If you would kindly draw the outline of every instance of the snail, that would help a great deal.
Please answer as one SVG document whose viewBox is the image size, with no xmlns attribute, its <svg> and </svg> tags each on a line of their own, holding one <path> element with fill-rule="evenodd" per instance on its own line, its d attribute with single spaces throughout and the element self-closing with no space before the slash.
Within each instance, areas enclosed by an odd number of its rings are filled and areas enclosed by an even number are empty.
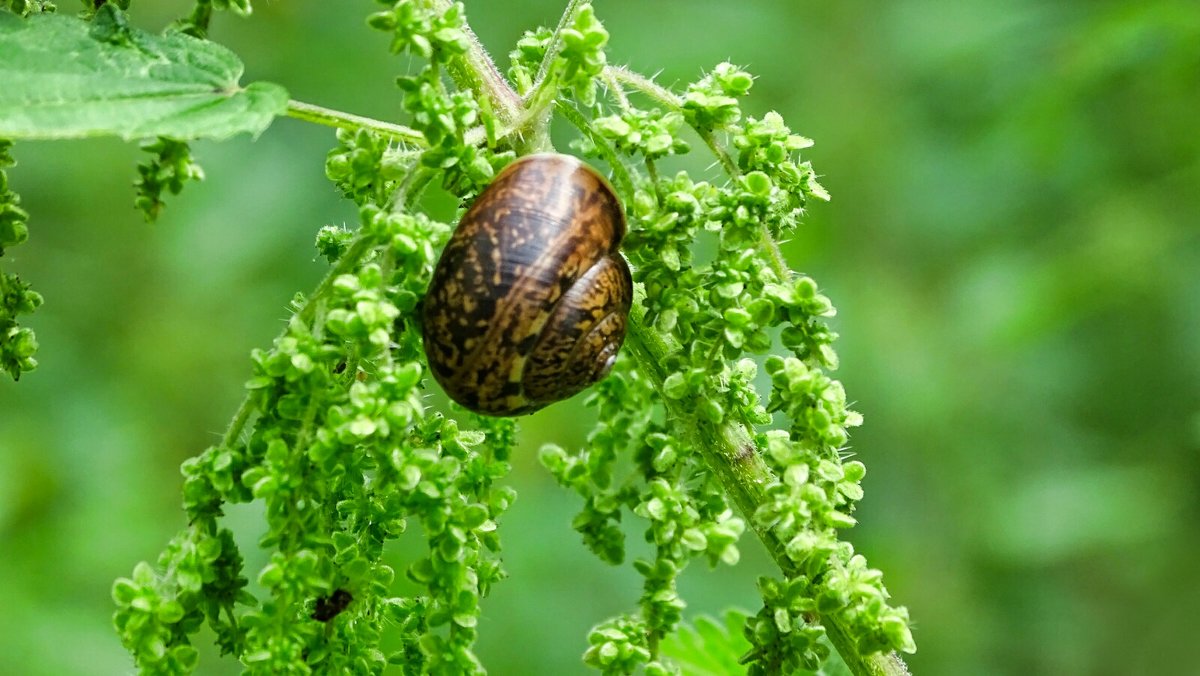
<svg viewBox="0 0 1200 676">
<path fill-rule="evenodd" d="M 599 173 L 576 158 L 553 153 L 524 156 L 502 170 L 465 213 L 436 265 L 422 309 L 424 348 L 434 377 L 453 400 L 478 413 L 500 417 L 527 414 L 577 393 L 609 374 L 623 340 L 632 299 L 632 274 L 617 249 L 626 230 L 623 209 L 611 186 Z"/>
</svg>

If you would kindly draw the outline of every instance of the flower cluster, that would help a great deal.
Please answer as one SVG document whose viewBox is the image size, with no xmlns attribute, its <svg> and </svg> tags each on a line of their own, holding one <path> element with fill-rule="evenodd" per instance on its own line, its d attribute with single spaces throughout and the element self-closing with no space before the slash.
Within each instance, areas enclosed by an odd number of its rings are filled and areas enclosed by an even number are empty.
<svg viewBox="0 0 1200 676">
<path fill-rule="evenodd" d="M 727 62 L 719 65 L 698 81 L 689 85 L 683 99 L 682 112 L 690 125 L 699 130 L 715 130 L 727 128 L 735 124 L 741 119 L 742 115 L 738 98 L 747 95 L 753 84 L 753 77 L 747 72 Z"/>
<path fill-rule="evenodd" d="M 199 164 L 194 161 L 188 143 L 165 138 L 160 138 L 154 141 L 143 144 L 142 149 L 153 156 L 137 166 L 138 178 L 135 182 L 137 193 L 134 206 L 141 211 L 148 222 L 156 221 L 165 205 L 161 198 L 164 191 L 177 195 L 182 189 L 186 182 L 204 180 L 204 173 Z"/>
<path fill-rule="evenodd" d="M 630 109 L 619 114 L 599 118 L 593 121 L 596 130 L 600 135 L 609 140 L 618 151 L 631 156 L 639 154 L 648 159 L 656 159 L 671 154 L 686 154 L 690 149 L 686 141 L 679 137 L 679 133 L 684 123 L 683 115 L 676 111 L 663 112 L 656 108 L 649 111 Z"/>
<path fill-rule="evenodd" d="M 723 63 L 677 97 L 650 82 L 627 76 L 619 79 L 658 104 L 672 104 L 667 113 L 632 106 L 622 92 L 615 92 L 618 112 L 592 121 L 593 135 L 580 146 L 596 155 L 650 159 L 688 149 L 677 136 L 684 121 L 717 152 L 731 176 L 723 186 L 694 180 L 685 173 L 659 179 L 648 162 L 630 209 L 633 218 L 625 249 L 645 292 L 640 301 L 644 334 L 637 336 L 649 354 L 635 364 L 662 398 L 642 401 L 623 390 L 624 405 L 645 411 L 662 410 L 666 424 L 657 423 L 640 438 L 628 440 L 626 452 L 645 456 L 655 447 L 670 448 L 678 466 L 694 468 L 663 478 L 650 466 L 643 475 L 649 500 L 631 501 L 632 489 L 614 494 L 586 482 L 587 472 L 570 473 L 598 451 L 594 440 L 573 465 L 554 452 L 547 463 L 560 481 L 577 489 L 586 501 L 576 525 L 584 525 L 585 542 L 611 539 L 621 504 L 650 523 L 649 539 L 660 547 L 675 537 L 683 548 L 705 546 L 690 505 L 726 495 L 698 476 L 721 475 L 723 466 L 753 464 L 759 491 L 742 505 L 754 529 L 775 552 L 785 579 L 761 583 L 764 609 L 745 625 L 753 648 L 747 658 L 756 674 L 818 667 L 828 655 L 822 620 L 836 620 L 864 654 L 882 650 L 913 650 L 905 609 L 889 607 L 880 576 L 835 531 L 854 525 L 853 504 L 862 497 L 863 464 L 842 461 L 848 429 L 862 422 L 848 407 L 843 387 L 824 372 L 837 367 L 833 333 L 824 321 L 835 311 L 812 279 L 788 271 L 773 241 L 794 229 L 809 198 L 829 200 L 809 164 L 796 156 L 812 142 L 791 132 L 776 112 L 757 119 L 743 116 L 738 99 L 749 91 L 754 79 L 742 69 Z M 660 562 L 636 565 L 659 604 L 644 603 L 639 621 L 651 637 L 674 628 L 682 602 L 674 596 L 673 573 Z M 715 237 L 716 257 L 698 265 L 693 247 L 710 233 Z M 761 363 L 772 382 L 768 404 L 753 384 Z M 791 356 L 770 356 L 760 363 L 753 356 L 771 352 L 777 341 Z M 613 653 L 626 661 L 641 653 L 630 647 Z M 609 417 L 622 415 L 619 408 L 601 413 L 601 429 Z M 773 421 L 784 421 L 783 429 L 760 429 Z M 709 429 L 710 439 L 685 432 Z M 724 138 L 735 154 L 726 155 Z M 642 663 L 655 659 L 652 648 Z"/>
<path fill-rule="evenodd" d="M 33 312 L 43 301 L 42 296 L 33 290 L 15 274 L 0 269 L 0 369 L 18 381 L 22 373 L 33 370 L 38 364 L 34 356 L 39 346 L 32 329 L 18 325 L 18 316 Z M 8 188 L 8 179 L 5 169 L 16 164 L 10 155 L 11 141 L 0 140 L 0 259 L 4 256 L 7 250 L 20 244 L 28 238 L 27 213 L 19 205 L 19 196 Z"/>
<path fill-rule="evenodd" d="M 606 63 L 604 48 L 610 36 L 607 31 L 596 17 L 591 4 L 585 4 L 575 16 L 572 24 L 561 32 L 562 47 L 556 66 L 562 87 L 571 89 L 578 100 L 585 106 L 590 106 L 595 102 L 596 80 L 603 70 Z"/>
<path fill-rule="evenodd" d="M 52 12 L 56 11 L 56 6 L 51 0 L 6 0 L 4 4 L 14 13 L 20 16 L 26 16 L 46 12 Z M 84 3 L 89 6 L 92 3 Z"/>
<path fill-rule="evenodd" d="M 597 18 L 591 5 L 584 3 L 573 15 L 565 17 L 568 21 L 556 32 L 542 26 L 534 31 L 527 31 L 510 54 L 511 64 L 509 74 L 519 95 L 531 95 L 536 87 L 552 94 L 561 91 L 569 91 L 585 106 L 593 106 L 596 100 L 596 83 L 607 62 L 605 47 L 609 38 L 608 32 Z M 542 80 L 534 80 L 540 73 Z"/>
<path fill-rule="evenodd" d="M 630 222 L 624 246 L 637 286 L 626 345 L 612 374 L 586 396 L 599 421 L 576 450 L 548 444 L 539 455 L 544 468 L 583 501 L 573 525 L 590 551 L 614 566 L 626 562 L 624 519 L 637 520 L 649 551 L 630 563 L 643 580 L 639 607 L 595 627 L 583 661 L 607 674 L 678 674 L 678 660 L 662 650 L 684 623 L 678 579 L 692 559 L 735 566 L 748 528 L 763 542 L 779 567 L 779 577 L 759 580 L 762 609 L 744 620 L 745 663 L 753 674 L 821 668 L 832 647 L 855 656 L 913 648 L 905 609 L 891 607 L 880 577 L 837 533 L 852 525 L 865 467 L 846 458 L 847 430 L 861 422 L 836 379 L 832 305 L 813 280 L 788 270 L 776 243 L 796 226 L 810 200 L 830 198 L 800 153 L 813 142 L 791 132 L 777 113 L 746 117 L 740 103 L 755 81 L 747 71 L 726 62 L 676 94 L 636 74 L 607 66 L 607 32 L 587 2 L 572 2 L 559 27 L 526 33 L 511 56 L 515 91 L 498 76 L 466 27 L 463 6 L 448 0 L 385 0 L 367 23 L 391 36 L 390 49 L 425 62 L 399 81 L 406 120 L 423 137 L 418 147 L 397 146 L 379 131 L 342 130 L 325 164 L 329 179 L 361 208 L 358 231 L 326 226 L 317 235 L 317 248 L 334 269 L 309 297 L 297 297 L 286 329 L 270 349 L 254 351 L 246 401 L 222 441 L 184 464 L 184 506 L 190 525 L 171 542 L 154 567 L 142 564 L 114 586 L 117 628 L 142 669 L 185 674 L 197 663 L 190 639 L 203 623 L 254 673 L 322 671 L 376 674 L 392 663 L 413 674 L 483 673 L 473 651 L 481 598 L 505 575 L 499 561 L 498 522 L 516 495 L 498 483 L 506 473 L 516 428 L 510 420 L 469 417 L 463 423 L 427 408 L 419 312 L 437 255 L 451 228 L 412 209 L 433 180 L 465 205 L 517 151 L 541 148 L 551 110 L 559 110 L 582 131 L 578 147 L 609 162 Z M 267 526 L 259 542 L 271 560 L 256 573 L 263 597 L 249 595 L 241 556 L 222 520 L 225 504 L 261 502 Z M 657 160 L 692 151 L 683 135 L 699 136 L 727 176 L 658 175 Z M 427 548 L 399 572 L 383 562 L 384 545 L 418 523 Z M 180 176 L 178 155 L 173 159 L 152 175 L 168 188 Z M 397 572 L 419 587 L 419 594 L 391 597 Z M 770 390 L 755 387 L 761 370 Z M 399 636 L 384 643 L 387 627 Z"/>
<path fill-rule="evenodd" d="M 484 122 L 479 106 L 466 93 L 445 91 L 436 69 L 463 51 L 458 5 L 441 14 L 402 1 L 370 21 L 395 33 L 393 47 L 431 57 L 427 69 L 400 82 L 413 122 L 429 143 L 426 149 L 397 148 L 368 130 L 342 131 L 325 165 L 330 178 L 362 208 L 357 232 L 326 226 L 317 235 L 317 248 L 335 267 L 310 298 L 297 297 L 287 329 L 269 350 L 255 350 L 247 399 L 223 441 L 184 464 L 184 505 L 191 525 L 166 548 L 155 569 L 144 565 L 114 586 L 117 628 L 142 669 L 186 673 L 196 664 L 190 636 L 205 622 L 214 630 L 224 651 L 237 654 L 252 674 L 308 670 L 378 674 L 389 663 L 402 665 L 410 673 L 478 673 L 483 670 L 472 652 L 479 600 L 504 574 L 498 559 L 497 521 L 515 497 L 511 489 L 493 485 L 506 473 L 513 435 L 512 421 L 475 419 L 473 431 L 427 409 L 423 400 L 425 370 L 417 320 L 419 304 L 450 226 L 406 210 L 437 168 L 447 186 L 466 192 L 485 182 L 508 156 L 468 144 L 463 137 Z M 266 596 L 258 600 L 246 592 L 241 557 L 221 523 L 224 505 L 252 501 L 263 503 L 268 527 L 258 544 L 273 553 L 256 577 Z M 400 599 L 389 596 L 396 571 L 381 561 L 385 543 L 403 534 L 412 520 L 419 523 L 429 550 L 402 572 L 425 592 Z M 402 628 L 400 649 L 385 655 L 380 643 L 385 624 Z"/>
<path fill-rule="evenodd" d="M 373 28 L 393 34 L 390 49 L 392 53 L 409 52 L 436 63 L 445 63 L 450 57 L 464 53 L 468 47 L 468 41 L 462 29 L 463 21 L 463 9 L 461 4 L 453 4 L 447 11 L 439 13 L 429 8 L 425 4 L 403 0 L 378 0 L 389 9 L 374 13 L 368 19 L 368 24 Z"/>
<path fill-rule="evenodd" d="M 628 674 L 635 673 L 640 667 L 648 674 L 652 673 L 659 674 L 670 673 L 660 664 L 656 662 L 648 644 L 648 629 L 642 620 L 633 616 L 621 616 L 607 621 L 594 628 L 588 637 L 589 647 L 584 654 L 584 662 L 606 675 Z"/>
<path fill-rule="evenodd" d="M 516 48 L 509 53 L 511 64 L 507 74 L 514 87 L 515 91 L 522 96 L 528 95 L 533 89 L 538 69 L 546 56 L 548 48 L 553 40 L 553 30 L 546 27 L 540 27 L 533 31 L 526 31 L 516 44 Z"/>
<path fill-rule="evenodd" d="M 397 78 L 397 84 L 404 94 L 403 105 L 413 124 L 425 136 L 428 146 L 420 155 L 420 164 L 430 170 L 442 172 L 442 185 L 455 195 L 468 196 L 475 194 L 487 184 L 497 169 L 513 159 L 512 153 L 495 153 L 491 148 L 495 141 L 496 121 L 490 110 L 482 109 L 480 98 L 469 90 L 448 91 L 442 78 L 443 69 L 455 69 L 468 46 L 461 3 L 447 3 L 442 12 L 418 2 L 381 0 L 389 9 L 370 15 L 369 26 L 392 35 L 391 50 L 395 53 L 406 52 L 429 61 L 417 74 Z M 489 147 L 481 148 L 476 141 L 468 141 L 467 134 L 477 131 L 475 139 L 487 141 Z M 351 168 L 351 175 L 360 173 Z"/>
<path fill-rule="evenodd" d="M 395 188 L 397 182 L 406 172 L 412 163 L 410 155 L 401 150 L 393 150 L 388 142 L 378 134 L 362 129 L 354 131 L 339 129 L 336 135 L 338 145 L 327 154 L 325 168 L 327 178 L 335 184 L 341 194 L 362 206 L 375 203 L 384 203 Z"/>
<path fill-rule="evenodd" d="M 245 440 L 237 433 L 184 464 L 185 506 L 191 524 L 160 557 L 158 573 L 144 565 L 114 586 L 118 630 L 143 669 L 183 673 L 195 664 L 189 637 L 207 620 L 225 650 L 239 655 L 251 673 L 280 673 L 305 663 L 310 669 L 378 674 L 389 661 L 436 673 L 474 673 L 480 671 L 472 651 L 479 598 L 504 575 L 497 557 L 496 521 L 514 498 L 510 489 L 492 487 L 506 472 L 512 437 L 509 421 L 479 421 L 480 431 L 465 431 L 454 421 L 426 411 L 420 386 L 423 373 L 414 313 L 436 257 L 436 245 L 449 235 L 449 227 L 426 218 L 366 207 L 358 238 L 345 247 L 334 273 L 312 299 L 298 303 L 287 330 L 270 350 L 255 351 L 246 407 L 257 414 L 254 429 Z M 268 528 L 259 543 L 274 553 L 256 578 L 269 596 L 261 601 L 246 593 L 240 553 L 220 523 L 223 505 L 254 500 L 264 504 Z M 408 599 L 389 597 L 395 572 L 381 560 L 384 543 L 404 533 L 410 519 L 419 521 L 430 549 L 405 572 L 428 592 Z M 395 622 L 409 629 L 412 644 L 388 657 L 379 648 L 384 624 Z M 340 264 L 368 250 L 370 260 L 342 273 Z"/>
<path fill-rule="evenodd" d="M 737 543 L 746 526 L 733 514 L 722 492 L 701 465 L 680 454 L 687 446 L 661 422 L 645 415 L 656 408 L 654 391 L 628 358 L 621 358 L 613 375 L 596 385 L 586 404 L 598 408 L 598 424 L 588 437 L 588 445 L 573 455 L 555 445 L 544 446 L 539 459 L 561 484 L 571 488 L 585 499 L 585 506 L 573 523 L 586 545 L 603 560 L 616 565 L 624 560 L 625 543 L 619 524 L 625 511 L 637 516 L 646 523 L 645 540 L 653 546 L 654 557 L 635 560 L 634 567 L 644 579 L 639 615 L 613 620 L 627 628 L 634 622 L 641 627 L 639 635 L 617 632 L 635 641 L 627 646 L 616 641 L 613 627 L 608 624 L 595 628 L 589 639 L 593 646 L 585 660 L 609 673 L 629 673 L 622 670 L 636 663 L 651 671 L 656 656 L 645 648 L 670 634 L 678 626 L 685 603 L 676 590 L 676 580 L 691 559 L 703 555 L 710 565 L 736 564 L 740 556 Z M 620 458 L 633 456 L 635 467 L 625 467 Z"/>
</svg>

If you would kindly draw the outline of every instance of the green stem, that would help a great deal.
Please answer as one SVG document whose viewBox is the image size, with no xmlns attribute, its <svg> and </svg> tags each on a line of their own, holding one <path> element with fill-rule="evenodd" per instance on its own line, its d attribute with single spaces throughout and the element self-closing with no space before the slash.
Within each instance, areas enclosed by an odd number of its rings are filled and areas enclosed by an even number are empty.
<svg viewBox="0 0 1200 676">
<path fill-rule="evenodd" d="M 198 37 L 205 38 L 209 29 L 212 13 L 212 7 L 210 2 L 197 2 L 188 20 L 196 29 L 199 33 Z"/>
<path fill-rule="evenodd" d="M 852 673 L 856 675 L 879 676 L 912 676 L 905 663 L 895 652 L 885 654 L 879 653 L 868 656 L 860 655 L 853 641 L 839 624 L 825 621 L 823 625 L 829 640 Z"/>
<path fill-rule="evenodd" d="M 222 446 L 227 447 L 233 446 L 240 438 L 247 425 L 255 412 L 255 407 L 253 401 L 253 397 L 248 394 L 243 399 L 232 419 L 222 439 Z"/>
<path fill-rule="evenodd" d="M 621 84 L 614 75 L 612 71 L 612 67 L 605 67 L 601 74 L 601 78 L 618 103 L 619 108 L 623 111 L 629 111 L 631 108 L 628 98 L 625 93 Z"/>
<path fill-rule="evenodd" d="M 596 133 L 586 118 L 569 104 L 561 103 L 557 108 L 561 114 L 584 134 L 589 136 L 611 167 L 613 172 L 613 180 L 619 192 L 628 199 L 632 199 L 635 192 L 635 187 L 627 169 L 614 150 L 603 137 Z"/>
<path fill-rule="evenodd" d="M 622 112 L 631 112 L 631 105 L 620 84 L 607 69 L 601 73 L 601 78 L 612 95 L 616 100 Z M 649 157 L 645 157 L 644 162 L 657 203 L 660 207 L 664 202 L 659 180 L 658 173 L 655 162 Z"/>
<path fill-rule="evenodd" d="M 414 165 L 410 167 L 408 172 L 389 200 L 388 207 L 391 212 L 396 213 L 400 212 L 416 201 L 423 190 L 433 177 L 434 172 L 428 168 Z"/>
<path fill-rule="evenodd" d="M 732 177 L 736 177 L 740 175 L 740 170 L 734 160 L 716 138 L 714 131 L 709 129 L 692 128 L 699 134 L 706 144 L 718 159 L 727 173 Z"/>
<path fill-rule="evenodd" d="M 336 128 L 355 130 L 364 128 L 405 143 L 427 148 L 428 144 L 421 132 L 411 128 L 301 102 L 294 100 L 289 100 L 287 110 L 288 117 Z"/>
<path fill-rule="evenodd" d="M 745 425 L 734 422 L 725 422 L 718 426 L 700 418 L 688 403 L 663 397 L 664 404 L 677 432 L 699 449 L 709 467 L 716 473 L 721 484 L 748 522 L 753 524 L 753 516 L 765 499 L 762 489 L 776 478 L 757 450 Z M 665 363 L 680 350 L 674 340 L 657 332 L 646 323 L 639 292 L 631 313 L 626 343 L 637 364 L 638 371 L 647 377 L 656 391 L 662 392 L 667 375 Z M 785 556 L 782 544 L 770 530 L 754 529 L 781 568 L 790 569 L 792 564 Z"/>
<path fill-rule="evenodd" d="M 371 234 L 361 233 L 354 240 L 318 285 L 316 289 L 297 313 L 299 319 L 306 323 L 311 321 L 316 311 L 318 302 L 325 297 L 337 277 L 351 272 L 361 266 L 362 260 L 373 248 L 377 242 Z"/>
<path fill-rule="evenodd" d="M 657 204 L 661 207 L 664 202 L 664 198 L 660 184 L 659 177 L 656 165 L 654 161 L 648 157 L 644 160 L 647 171 L 653 190 Z"/>
<path fill-rule="evenodd" d="M 683 99 L 670 90 L 657 84 L 651 79 L 630 70 L 622 66 L 615 66 L 609 65 L 604 68 L 604 76 L 618 83 L 626 84 L 664 105 L 673 109 L 680 109 L 683 104 Z"/>
<path fill-rule="evenodd" d="M 511 126 L 522 114 L 522 101 L 503 77 L 489 54 L 471 28 L 464 21 L 463 28 L 469 44 L 467 52 L 460 58 L 451 60 L 447 67 L 450 76 L 460 89 L 471 91 L 479 97 L 485 97 L 492 103 L 494 112 L 504 126 Z M 452 0 L 427 0 L 429 8 L 444 13 L 454 6 Z"/>
<path fill-rule="evenodd" d="M 523 110 L 509 128 L 504 130 L 499 136 L 507 139 L 522 154 L 533 152 L 552 152 L 553 148 L 549 134 L 549 126 L 551 106 L 554 102 L 552 97 L 546 100 L 540 97 L 531 100 L 529 106 Z M 548 93 L 553 94 L 553 90 Z"/>
</svg>

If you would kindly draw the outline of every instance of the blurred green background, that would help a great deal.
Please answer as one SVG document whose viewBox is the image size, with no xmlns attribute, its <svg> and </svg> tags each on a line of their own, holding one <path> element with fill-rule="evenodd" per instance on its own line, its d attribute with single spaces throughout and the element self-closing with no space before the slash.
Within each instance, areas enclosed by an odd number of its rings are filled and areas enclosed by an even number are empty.
<svg viewBox="0 0 1200 676">
<path fill-rule="evenodd" d="M 818 145 L 807 152 L 835 199 L 817 207 L 785 250 L 792 266 L 816 277 L 839 308 L 841 379 L 867 422 L 853 437 L 853 449 L 869 469 L 854 540 L 914 619 L 919 652 L 908 660 L 914 674 L 1193 674 L 1200 587 L 1200 184 L 1200 5 L 1193 0 L 1137 2 L 813 2 L 797 0 L 598 0 L 596 9 L 611 31 L 610 59 L 679 83 L 728 58 L 760 76 L 746 107 L 755 116 L 773 108 Z M 280 329 L 293 291 L 310 289 L 323 271 L 311 246 L 318 226 L 355 219 L 322 176 L 330 130 L 282 119 L 259 139 L 194 145 L 209 177 L 170 202 L 162 222 L 149 227 L 132 208 L 135 147 L 114 141 L 18 144 L 12 182 L 31 214 L 31 240 L 2 261 L 46 295 L 46 305 L 26 323 L 39 332 L 41 367 L 18 384 L 0 381 L 0 674 L 118 674 L 133 670 L 110 627 L 110 582 L 156 554 L 182 524 L 178 464 L 217 439 L 242 394 L 251 348 L 268 344 Z M 521 494 L 505 521 L 508 580 L 486 601 L 479 652 L 494 674 L 575 674 L 590 625 L 633 606 L 639 591 L 634 574 L 595 562 L 568 524 L 579 505 L 536 464 L 535 448 L 549 438 L 571 447 L 583 441 L 575 400 L 525 420 L 511 481 Z M 245 58 L 248 78 L 281 82 L 300 100 L 394 120 L 400 99 L 390 81 L 406 64 L 387 55 L 385 37 L 363 28 L 373 2 L 259 2 L 249 21 L 219 16 L 212 35 Z M 682 586 L 691 614 L 754 604 L 754 576 L 771 570 L 756 541 L 746 538 L 737 569 L 690 567 Z M 467 1 L 470 23 L 499 58 L 529 26 L 556 21 L 560 0 Z M 185 1 L 133 2 L 135 23 L 156 30 L 186 9 Z M 239 508 L 230 516 L 245 543 L 256 537 L 254 508 Z M 237 673 L 236 665 L 205 655 L 201 674 Z M 698 151 L 690 167 L 702 171 L 710 161 Z"/>
</svg>

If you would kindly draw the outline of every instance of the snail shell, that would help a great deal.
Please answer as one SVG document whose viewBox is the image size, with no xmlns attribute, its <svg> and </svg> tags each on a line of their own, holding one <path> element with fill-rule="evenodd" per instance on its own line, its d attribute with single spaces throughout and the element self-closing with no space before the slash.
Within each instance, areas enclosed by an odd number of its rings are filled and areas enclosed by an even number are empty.
<svg viewBox="0 0 1200 676">
<path fill-rule="evenodd" d="M 611 186 L 597 172 L 574 157 L 540 153 L 520 158 L 502 170 L 466 212 L 438 261 L 423 307 L 423 343 L 433 375 L 453 400 L 478 413 L 501 416 L 525 414 L 575 394 L 609 374 L 623 340 L 632 297 L 632 282 L 629 268 L 617 250 L 626 230 L 623 210 Z"/>
</svg>

